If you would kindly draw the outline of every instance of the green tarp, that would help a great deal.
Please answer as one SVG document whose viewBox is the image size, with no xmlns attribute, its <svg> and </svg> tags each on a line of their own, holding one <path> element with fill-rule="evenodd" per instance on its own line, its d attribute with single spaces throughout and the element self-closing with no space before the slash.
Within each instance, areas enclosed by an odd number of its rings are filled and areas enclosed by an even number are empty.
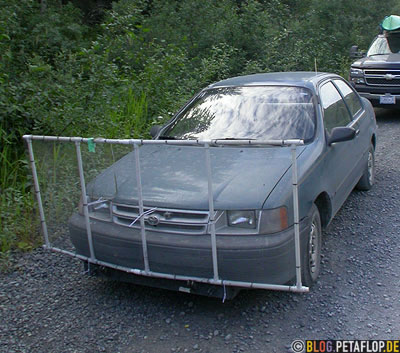
<svg viewBox="0 0 400 353">
<path fill-rule="evenodd" d="M 400 29 L 400 16 L 395 15 L 391 15 L 386 17 L 385 18 L 381 24 L 382 29 L 387 31 L 391 31 Z"/>
</svg>

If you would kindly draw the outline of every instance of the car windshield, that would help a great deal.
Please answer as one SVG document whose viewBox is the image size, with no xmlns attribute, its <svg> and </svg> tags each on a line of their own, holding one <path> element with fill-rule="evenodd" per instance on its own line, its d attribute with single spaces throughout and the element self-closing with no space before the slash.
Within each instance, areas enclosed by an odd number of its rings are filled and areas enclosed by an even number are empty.
<svg viewBox="0 0 400 353">
<path fill-rule="evenodd" d="M 398 35 L 390 35 L 386 37 L 377 37 L 373 42 L 370 47 L 366 56 L 381 55 L 396 53 L 400 53 L 400 36 Z"/>
<path fill-rule="evenodd" d="M 294 139 L 296 138 L 308 140 L 313 138 L 315 129 L 315 111 L 311 92 L 305 88 L 280 86 L 249 86 L 245 87 L 228 87 L 205 90 L 190 104 L 183 110 L 173 122 L 162 134 L 166 137 L 184 139 Z"/>
</svg>

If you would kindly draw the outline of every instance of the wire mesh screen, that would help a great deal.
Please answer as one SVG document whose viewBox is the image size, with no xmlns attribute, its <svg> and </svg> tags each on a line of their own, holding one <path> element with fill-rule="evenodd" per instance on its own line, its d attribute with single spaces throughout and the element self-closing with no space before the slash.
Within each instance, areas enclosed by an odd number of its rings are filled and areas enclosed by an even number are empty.
<svg viewBox="0 0 400 353">
<path fill-rule="evenodd" d="M 68 143 L 53 141 L 33 140 L 32 144 L 34 155 L 44 214 L 51 246 L 57 247 L 71 251 L 75 250 L 70 241 L 68 222 L 73 214 L 79 213 L 79 206 L 81 201 L 81 188 L 77 157 L 76 145 L 73 143 Z M 81 143 L 81 152 L 84 176 L 86 183 L 91 183 L 96 177 L 122 157 L 132 151 L 132 145 L 126 145 L 96 144 L 94 150 L 89 150 L 89 145 L 85 143 Z"/>
<path fill-rule="evenodd" d="M 93 264 L 108 267 L 137 275 L 182 281 L 196 281 L 201 283 L 281 290 L 308 291 L 301 283 L 300 254 L 297 188 L 296 145 L 302 144 L 302 140 L 280 141 L 193 141 L 189 140 L 169 141 L 113 140 L 34 136 L 25 136 L 28 146 L 35 187 L 46 247 L 76 257 Z M 296 258 L 291 260 L 297 280 L 296 286 L 264 283 L 263 275 L 254 259 L 248 258 L 245 267 L 239 266 L 242 260 L 234 258 L 227 262 L 217 248 L 226 242 L 217 238 L 216 223 L 220 229 L 226 228 L 226 212 L 239 202 L 246 210 L 251 206 L 252 196 L 265 195 L 269 186 L 259 178 L 268 173 L 268 158 L 276 161 L 275 151 L 266 157 L 265 150 L 258 147 L 269 145 L 292 147 L 281 150 L 283 154 L 278 160 L 288 168 L 293 165 L 294 238 Z M 254 261 L 253 282 L 247 282 L 249 264 Z"/>
<path fill-rule="evenodd" d="M 69 218 L 73 212 L 77 211 L 80 194 L 79 177 L 78 175 L 75 148 L 74 144 L 61 144 L 56 142 L 34 141 L 32 142 L 35 155 L 35 159 L 45 218 L 46 218 L 50 243 L 55 246 L 62 247 L 72 250 L 68 235 L 67 223 Z"/>
</svg>

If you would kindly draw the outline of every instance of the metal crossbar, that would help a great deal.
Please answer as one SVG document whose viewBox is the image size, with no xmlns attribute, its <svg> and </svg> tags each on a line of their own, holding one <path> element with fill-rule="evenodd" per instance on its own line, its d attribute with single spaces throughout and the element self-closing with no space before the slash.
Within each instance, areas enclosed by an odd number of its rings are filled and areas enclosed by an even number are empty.
<svg viewBox="0 0 400 353">
<path fill-rule="evenodd" d="M 298 292 L 308 292 L 309 288 L 302 285 L 301 272 L 300 232 L 297 163 L 297 146 L 303 145 L 304 141 L 299 139 L 277 140 L 220 140 L 216 139 L 206 140 L 153 140 L 131 139 L 115 139 L 47 136 L 29 135 L 24 135 L 23 139 L 27 141 L 31 168 L 33 176 L 35 193 L 37 198 L 42 229 L 45 242 L 44 248 L 75 257 L 93 264 L 107 267 L 137 275 L 174 280 L 191 281 L 216 285 Z M 296 286 L 236 281 L 220 278 L 218 270 L 218 251 L 216 238 L 214 201 L 212 183 L 212 174 L 210 150 L 213 146 L 229 146 L 227 145 L 256 146 L 282 146 L 291 147 L 292 167 L 292 180 L 294 215 L 294 228 L 296 272 Z M 140 154 L 140 146 L 145 144 L 160 145 L 180 145 L 197 146 L 204 148 L 208 185 L 209 221 L 211 241 L 213 272 L 213 278 L 205 278 L 164 273 L 151 271 L 149 264 L 146 232 L 143 214 L 144 214 L 143 195 L 141 177 Z M 144 265 L 144 270 L 129 268 L 96 259 L 93 243 L 84 175 L 80 145 L 89 142 L 108 144 L 133 145 L 135 154 L 136 180 L 137 184 L 140 227 Z M 49 240 L 48 231 L 42 201 L 32 144 L 33 140 L 41 141 L 74 143 L 76 150 L 81 191 L 88 244 L 89 244 L 90 257 L 81 255 L 52 246 Z"/>
</svg>

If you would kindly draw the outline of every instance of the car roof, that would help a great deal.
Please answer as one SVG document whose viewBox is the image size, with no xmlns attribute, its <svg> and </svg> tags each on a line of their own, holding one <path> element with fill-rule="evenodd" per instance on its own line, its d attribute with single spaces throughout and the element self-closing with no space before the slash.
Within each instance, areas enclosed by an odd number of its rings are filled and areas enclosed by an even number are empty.
<svg viewBox="0 0 400 353">
<path fill-rule="evenodd" d="M 314 90 L 318 82 L 319 82 L 329 77 L 339 77 L 338 75 L 321 72 L 277 72 L 273 73 L 263 73 L 230 78 L 217 82 L 207 87 L 208 89 L 213 88 L 224 87 L 247 86 L 274 85 L 305 87 Z"/>
</svg>

